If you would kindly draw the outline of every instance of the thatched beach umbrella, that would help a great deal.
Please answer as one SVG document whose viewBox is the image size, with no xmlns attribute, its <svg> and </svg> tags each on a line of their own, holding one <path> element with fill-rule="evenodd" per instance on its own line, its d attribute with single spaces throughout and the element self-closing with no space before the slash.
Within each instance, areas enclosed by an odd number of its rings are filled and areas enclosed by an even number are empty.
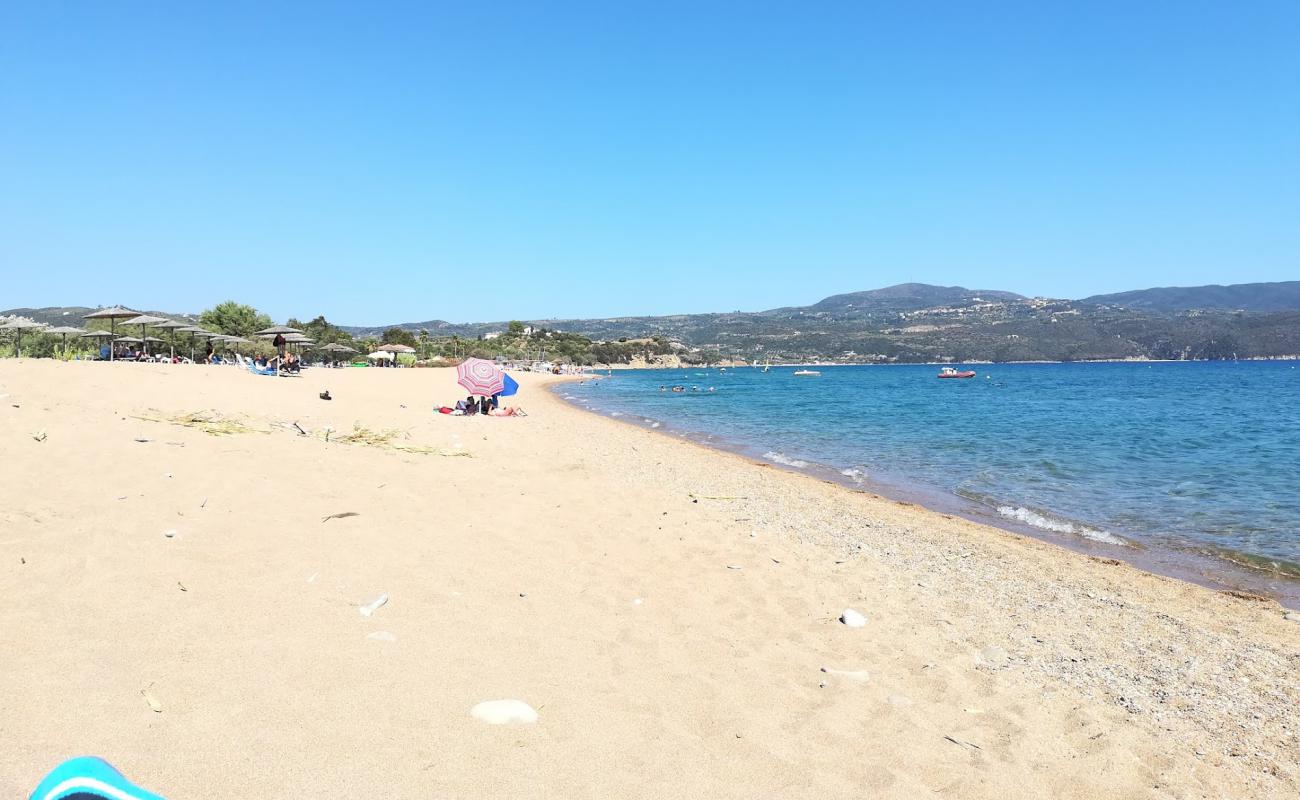
<svg viewBox="0 0 1300 800">
<path fill-rule="evenodd" d="M 6 330 L 11 330 L 15 331 L 16 341 L 16 356 L 21 358 L 21 335 L 23 330 L 38 329 L 46 327 L 45 323 L 40 323 L 29 319 L 17 318 L 0 327 Z"/>
<path fill-rule="evenodd" d="M 337 356 L 347 353 L 356 353 L 357 349 L 339 343 L 331 342 L 321 347 L 320 350 Z M 337 363 L 337 358 L 334 362 Z"/>
<path fill-rule="evenodd" d="M 150 326 L 156 329 L 163 329 L 168 330 L 170 343 L 170 353 L 173 358 L 175 357 L 175 342 L 174 337 L 177 330 L 187 329 L 192 327 L 190 323 L 170 320 L 166 320 L 163 322 Z"/>
<path fill-rule="evenodd" d="M 137 324 L 141 326 L 141 340 L 146 343 L 144 349 L 147 355 L 148 351 L 147 342 L 150 340 L 145 331 L 145 327 L 161 323 L 170 322 L 165 318 L 142 314 L 132 318 L 125 320 L 123 324 L 130 325 Z"/>
<path fill-rule="evenodd" d="M 83 316 L 83 319 L 108 319 L 110 322 L 110 331 L 115 337 L 115 323 L 117 319 L 126 319 L 139 316 L 139 312 L 134 311 L 120 307 L 110 307 L 93 312 Z M 110 348 L 110 362 L 114 357 L 114 353 L 112 348 Z"/>
<path fill-rule="evenodd" d="M 143 343 L 142 338 L 124 335 L 116 338 L 113 343 L 115 345 L 121 343 L 130 344 Z"/>
<path fill-rule="evenodd" d="M 197 335 L 206 331 L 201 326 L 193 325 L 188 325 L 174 330 L 177 332 L 190 333 L 191 355 L 191 361 L 193 361 L 195 355 L 196 339 Z"/>
<path fill-rule="evenodd" d="M 83 335 L 87 332 L 83 329 L 70 326 L 61 326 L 59 327 L 51 328 L 46 331 L 47 333 L 60 334 L 62 338 L 62 345 L 63 355 L 66 357 L 67 336 L 70 334 Z"/>
<path fill-rule="evenodd" d="M 255 335 L 265 338 L 273 339 L 277 336 L 285 336 L 287 341 L 287 336 L 291 334 L 296 334 L 303 335 L 303 330 L 281 325 L 276 325 L 256 332 Z"/>
<path fill-rule="evenodd" d="M 114 334 L 109 331 L 97 330 L 92 330 L 81 334 L 81 338 L 104 338 L 106 337 L 110 339 L 114 338 Z M 111 358 L 113 350 L 110 342 L 109 347 L 109 353 Z"/>
</svg>

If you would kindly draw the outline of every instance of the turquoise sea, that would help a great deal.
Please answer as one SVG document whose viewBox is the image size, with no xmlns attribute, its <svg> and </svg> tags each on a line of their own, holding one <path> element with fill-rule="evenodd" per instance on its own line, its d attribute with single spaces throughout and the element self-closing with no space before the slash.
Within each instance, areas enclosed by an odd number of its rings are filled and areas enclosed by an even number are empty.
<svg viewBox="0 0 1300 800">
<path fill-rule="evenodd" d="M 937 380 L 938 367 L 926 365 L 818 367 L 820 377 L 794 376 L 795 367 L 621 371 L 603 380 L 562 386 L 559 394 L 589 409 L 787 466 L 1083 547 L 1162 554 L 1189 553 L 1202 561 L 1232 562 L 1269 577 L 1300 577 L 1300 374 L 1295 361 L 971 365 L 979 374 L 969 380 Z M 686 387 L 685 392 L 660 391 L 675 385 Z"/>
</svg>

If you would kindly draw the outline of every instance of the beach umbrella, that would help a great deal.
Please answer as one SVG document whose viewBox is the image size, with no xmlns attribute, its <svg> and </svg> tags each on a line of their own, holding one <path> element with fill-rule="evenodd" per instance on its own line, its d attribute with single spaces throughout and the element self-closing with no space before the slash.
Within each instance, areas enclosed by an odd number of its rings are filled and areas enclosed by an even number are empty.
<svg viewBox="0 0 1300 800">
<path fill-rule="evenodd" d="M 142 339 L 128 335 L 124 335 L 116 338 L 113 342 L 114 345 L 121 343 L 131 344 L 142 343 Z"/>
<path fill-rule="evenodd" d="M 304 332 L 299 329 L 292 328 L 287 326 L 279 326 L 277 325 L 255 332 L 255 335 L 262 336 L 268 336 L 273 337 L 278 334 L 301 334 Z"/>
<path fill-rule="evenodd" d="M 148 342 L 149 340 L 145 332 L 146 325 L 154 325 L 158 323 L 164 323 L 170 321 L 165 318 L 142 314 L 135 317 L 124 320 L 124 325 L 140 325 L 141 329 L 141 338 L 143 342 Z M 148 353 L 147 343 L 144 350 Z"/>
<path fill-rule="evenodd" d="M 111 340 L 114 335 L 110 331 L 96 330 L 92 330 L 81 334 L 81 338 L 102 338 L 107 337 Z M 113 348 L 112 348 L 110 343 L 109 349 L 111 358 Z"/>
<path fill-rule="evenodd" d="M 517 394 L 519 387 L 517 383 L 512 377 L 505 373 L 503 373 L 503 388 L 498 394 L 501 396 L 511 396 Z"/>
<path fill-rule="evenodd" d="M 101 309 L 86 315 L 83 315 L 83 319 L 108 319 L 110 322 L 110 331 L 115 337 L 115 324 L 117 319 L 126 319 L 140 316 L 138 312 L 120 307 L 111 307 L 109 308 Z M 114 353 L 112 348 L 110 348 L 110 362 L 114 357 Z"/>
<path fill-rule="evenodd" d="M 191 342 L 191 360 L 193 360 L 195 355 L 196 339 L 198 333 L 207 332 L 201 326 L 193 325 L 187 325 L 184 327 L 176 328 L 174 332 L 184 332 L 190 334 Z"/>
<path fill-rule="evenodd" d="M 394 358 L 394 354 L 387 351 L 377 351 L 369 354 L 367 358 L 374 359 L 390 360 Z"/>
<path fill-rule="evenodd" d="M 68 326 L 62 326 L 51 328 L 46 331 L 48 333 L 60 334 L 62 338 L 62 348 L 64 356 L 66 356 L 66 349 L 67 335 L 72 334 L 81 335 L 85 333 L 84 329 Z"/>
<path fill-rule="evenodd" d="M 353 353 L 357 352 L 356 349 L 339 343 L 330 342 L 320 348 L 320 349 L 326 352 L 334 354 Z"/>
<path fill-rule="evenodd" d="M 476 358 L 468 358 L 457 366 L 458 383 L 472 394 L 488 396 L 501 393 L 504 387 L 504 374 L 492 361 Z"/>
<path fill-rule="evenodd" d="M 300 334 L 304 333 L 299 329 L 281 325 L 276 325 L 256 332 L 255 335 L 273 339 L 278 335 L 285 335 L 287 340 L 287 335 L 292 334 Z"/>
<path fill-rule="evenodd" d="M 193 326 L 186 322 L 168 320 L 151 326 L 157 329 L 164 329 L 168 330 L 170 342 L 171 355 L 174 359 L 175 353 L 175 344 L 174 337 L 177 330 L 189 329 Z"/>
<path fill-rule="evenodd" d="M 44 323 L 36 322 L 32 320 L 20 318 L 17 318 L 0 327 L 7 330 L 11 330 L 15 331 L 16 341 L 16 356 L 21 358 L 21 335 L 23 330 L 38 329 L 46 327 Z"/>
<path fill-rule="evenodd" d="M 414 348 L 403 344 L 387 344 L 381 346 L 379 349 L 397 353 L 412 353 L 416 352 Z"/>
</svg>

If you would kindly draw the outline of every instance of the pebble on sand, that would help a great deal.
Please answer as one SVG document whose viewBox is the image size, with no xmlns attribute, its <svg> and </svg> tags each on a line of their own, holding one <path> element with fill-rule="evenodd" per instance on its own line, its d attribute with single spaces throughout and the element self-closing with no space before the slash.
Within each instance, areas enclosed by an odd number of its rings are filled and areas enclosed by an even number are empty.
<svg viewBox="0 0 1300 800">
<path fill-rule="evenodd" d="M 472 717 L 489 724 L 535 723 L 538 719 L 538 713 L 526 703 L 513 699 L 503 699 L 482 702 L 473 707 L 470 712 Z"/>
<path fill-rule="evenodd" d="M 860 628 L 865 626 L 867 622 L 866 618 L 862 614 L 851 608 L 846 608 L 838 619 L 846 626 L 854 628 Z"/>
<path fill-rule="evenodd" d="M 1300 622 L 1300 612 L 1290 612 L 1284 615 L 1284 619 L 1289 621 L 1296 622 Z"/>
</svg>

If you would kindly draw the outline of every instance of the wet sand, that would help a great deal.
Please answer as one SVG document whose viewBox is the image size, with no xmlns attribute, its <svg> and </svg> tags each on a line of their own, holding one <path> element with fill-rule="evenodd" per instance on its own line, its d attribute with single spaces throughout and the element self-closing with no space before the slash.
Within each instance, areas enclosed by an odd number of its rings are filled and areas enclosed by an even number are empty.
<svg viewBox="0 0 1300 800">
<path fill-rule="evenodd" d="M 525 419 L 449 418 L 430 411 L 463 395 L 450 370 L 310 370 L 300 379 L 264 378 L 221 367 L 7 361 L 0 366 L 0 659 L 0 792 L 23 797 L 54 764 L 72 755 L 101 754 L 143 785 L 174 799 L 382 794 L 393 797 L 1289 797 L 1299 790 L 1300 625 L 1273 602 L 1239 598 L 764 465 L 572 409 L 540 387 L 546 379 L 520 375 Z M 535 724 L 489 725 L 469 713 L 478 702 L 517 698 L 538 711 Z M 245 429 L 217 435 L 166 420 L 210 410 Z M 344 443 L 355 426 L 401 432 L 389 442 Z M 862 612 L 866 626 L 852 629 L 837 619 L 846 607 Z M 359 610 L 383 593 L 390 600 L 366 617 Z"/>
</svg>

